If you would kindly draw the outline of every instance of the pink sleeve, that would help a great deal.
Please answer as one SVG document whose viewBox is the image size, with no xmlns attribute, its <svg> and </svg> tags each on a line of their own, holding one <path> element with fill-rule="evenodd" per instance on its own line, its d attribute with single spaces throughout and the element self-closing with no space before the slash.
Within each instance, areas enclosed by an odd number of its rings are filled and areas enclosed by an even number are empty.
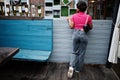
<svg viewBox="0 0 120 80">
<path fill-rule="evenodd" d="M 90 15 L 88 18 L 88 24 L 92 24 L 92 17 Z"/>
</svg>

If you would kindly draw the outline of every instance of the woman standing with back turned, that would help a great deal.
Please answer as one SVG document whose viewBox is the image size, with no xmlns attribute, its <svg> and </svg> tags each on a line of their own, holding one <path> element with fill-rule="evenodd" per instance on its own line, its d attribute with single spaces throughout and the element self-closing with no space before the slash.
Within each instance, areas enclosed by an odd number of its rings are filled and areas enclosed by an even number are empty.
<svg viewBox="0 0 120 80">
<path fill-rule="evenodd" d="M 73 14 L 72 17 L 70 17 L 67 19 L 70 27 L 72 29 L 74 29 L 73 36 L 72 35 L 73 41 L 73 53 L 71 57 L 70 64 L 68 72 L 68 76 L 70 79 L 73 75 L 74 70 L 75 72 L 79 72 L 82 71 L 84 63 L 84 56 L 86 49 L 88 41 L 88 39 L 87 35 L 84 30 L 83 28 L 86 23 L 90 28 L 91 30 L 92 28 L 92 20 L 91 16 L 86 14 L 85 12 L 87 8 L 87 6 L 86 2 L 82 1 L 79 1 L 76 6 L 77 6 L 77 13 Z"/>
</svg>

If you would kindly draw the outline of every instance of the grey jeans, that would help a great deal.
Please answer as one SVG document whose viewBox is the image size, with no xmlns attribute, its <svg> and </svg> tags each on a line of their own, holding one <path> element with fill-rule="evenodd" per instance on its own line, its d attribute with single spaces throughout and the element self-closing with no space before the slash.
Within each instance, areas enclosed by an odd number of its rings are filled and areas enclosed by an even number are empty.
<svg viewBox="0 0 120 80">
<path fill-rule="evenodd" d="M 74 30 L 72 38 L 73 38 L 73 54 L 71 54 L 70 65 L 71 66 L 75 69 L 75 70 L 80 71 L 83 69 L 84 61 L 84 56 L 86 49 L 87 44 L 88 42 L 88 38 L 85 32 L 80 30 Z"/>
</svg>

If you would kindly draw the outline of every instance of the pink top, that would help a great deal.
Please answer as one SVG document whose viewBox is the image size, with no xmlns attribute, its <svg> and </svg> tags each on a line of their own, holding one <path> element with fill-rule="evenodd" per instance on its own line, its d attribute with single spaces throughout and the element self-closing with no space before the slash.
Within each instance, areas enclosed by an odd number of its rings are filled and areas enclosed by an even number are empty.
<svg viewBox="0 0 120 80">
<path fill-rule="evenodd" d="M 87 25 L 88 24 L 92 24 L 92 20 L 91 16 L 90 16 L 83 12 L 77 12 L 79 13 L 74 13 L 76 14 L 72 15 L 72 20 L 74 23 L 74 29 L 80 29 L 78 30 L 83 29 L 83 27 L 86 21 L 87 17 L 88 17 Z"/>
</svg>

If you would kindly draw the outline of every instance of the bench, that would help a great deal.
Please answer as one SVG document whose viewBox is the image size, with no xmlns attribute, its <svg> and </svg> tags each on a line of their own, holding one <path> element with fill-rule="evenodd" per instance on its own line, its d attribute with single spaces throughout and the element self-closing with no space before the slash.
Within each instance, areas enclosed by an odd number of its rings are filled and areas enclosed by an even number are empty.
<svg viewBox="0 0 120 80">
<path fill-rule="evenodd" d="M 53 48 L 53 20 L 51 19 L 43 19 L 41 20 L 0 20 L 0 47 L 8 47 L 19 48 L 19 52 L 14 56 L 13 55 L 13 59 L 22 60 L 34 61 L 38 61 L 43 62 L 48 61 L 49 58 L 52 52 Z"/>
</svg>

